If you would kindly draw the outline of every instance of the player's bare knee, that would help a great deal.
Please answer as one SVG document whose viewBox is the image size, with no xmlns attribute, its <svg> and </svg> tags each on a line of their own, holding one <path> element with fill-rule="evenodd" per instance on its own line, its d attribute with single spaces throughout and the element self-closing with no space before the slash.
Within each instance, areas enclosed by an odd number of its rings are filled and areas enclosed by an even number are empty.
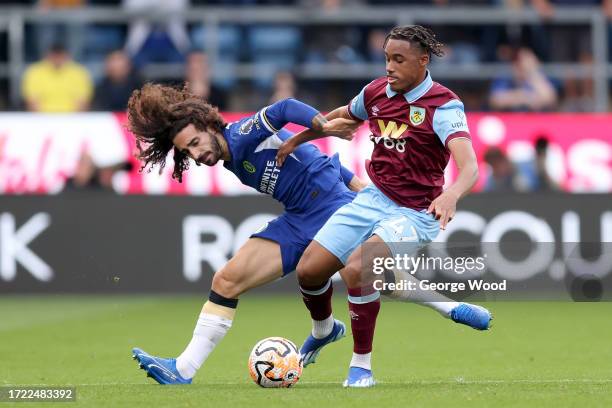
<svg viewBox="0 0 612 408">
<path fill-rule="evenodd" d="M 319 280 L 315 275 L 313 266 L 310 258 L 305 253 L 300 260 L 296 268 L 296 273 L 298 281 L 301 286 L 313 286 L 317 285 Z"/>
<path fill-rule="evenodd" d="M 325 249 L 313 241 L 313 244 L 307 247 L 296 267 L 296 274 L 300 285 L 312 287 L 324 284 L 339 270 L 343 267 L 342 263 L 332 255 L 326 253 Z"/>
<path fill-rule="evenodd" d="M 340 273 L 343 280 L 348 288 L 355 288 L 363 286 L 362 272 L 361 263 L 350 259 Z"/>
</svg>

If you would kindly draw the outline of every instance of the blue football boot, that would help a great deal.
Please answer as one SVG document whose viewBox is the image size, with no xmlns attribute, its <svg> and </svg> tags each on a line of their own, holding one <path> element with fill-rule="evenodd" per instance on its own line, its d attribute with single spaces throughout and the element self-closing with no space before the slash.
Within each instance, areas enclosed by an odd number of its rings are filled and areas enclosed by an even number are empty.
<svg viewBox="0 0 612 408">
<path fill-rule="evenodd" d="M 312 336 L 312 334 L 308 336 L 301 348 L 300 351 L 303 361 L 303 366 L 305 367 L 310 364 L 314 363 L 318 355 L 323 347 L 344 337 L 346 333 L 346 327 L 344 323 L 335 319 L 334 322 L 334 326 L 330 334 L 324 338 L 318 339 Z"/>
<path fill-rule="evenodd" d="M 373 377 L 372 371 L 364 368 L 358 367 L 350 367 L 347 379 L 343 382 L 343 387 L 360 388 L 366 388 L 374 386 L 376 383 Z"/>
<path fill-rule="evenodd" d="M 139 367 L 147 373 L 147 377 L 151 377 L 160 384 L 191 384 L 192 380 L 182 378 L 176 367 L 176 359 L 166 359 L 153 356 L 138 348 L 132 349 L 133 358 L 139 362 Z"/>
<path fill-rule="evenodd" d="M 461 303 L 450 311 L 450 318 L 455 322 L 469 326 L 477 330 L 488 330 L 491 326 L 492 314 L 484 307 L 467 303 Z"/>
</svg>

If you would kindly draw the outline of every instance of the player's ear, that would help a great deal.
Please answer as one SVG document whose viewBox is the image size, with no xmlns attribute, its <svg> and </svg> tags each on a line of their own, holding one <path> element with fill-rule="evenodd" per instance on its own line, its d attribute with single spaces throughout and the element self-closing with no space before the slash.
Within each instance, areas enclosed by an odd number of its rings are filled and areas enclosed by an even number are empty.
<svg viewBox="0 0 612 408">
<path fill-rule="evenodd" d="M 428 65 L 430 61 L 430 57 L 428 53 L 424 53 L 420 55 L 419 62 L 422 67 L 423 65 L 423 67 Z"/>
</svg>

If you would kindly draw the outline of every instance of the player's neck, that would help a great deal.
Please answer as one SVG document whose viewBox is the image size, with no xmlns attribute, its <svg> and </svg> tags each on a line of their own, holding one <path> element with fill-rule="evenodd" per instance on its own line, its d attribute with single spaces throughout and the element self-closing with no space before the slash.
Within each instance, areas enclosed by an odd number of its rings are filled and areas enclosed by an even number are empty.
<svg viewBox="0 0 612 408">
<path fill-rule="evenodd" d="M 411 84 L 405 89 L 400 92 L 404 93 L 407 93 L 411 91 L 417 87 L 424 82 L 427 77 L 427 70 L 424 70 L 418 77 L 418 79 Z"/>
<path fill-rule="evenodd" d="M 231 155 L 228 144 L 226 140 L 223 136 L 223 135 L 219 134 L 217 137 L 218 142 L 221 149 L 222 153 L 221 159 L 224 161 L 231 161 Z"/>
</svg>

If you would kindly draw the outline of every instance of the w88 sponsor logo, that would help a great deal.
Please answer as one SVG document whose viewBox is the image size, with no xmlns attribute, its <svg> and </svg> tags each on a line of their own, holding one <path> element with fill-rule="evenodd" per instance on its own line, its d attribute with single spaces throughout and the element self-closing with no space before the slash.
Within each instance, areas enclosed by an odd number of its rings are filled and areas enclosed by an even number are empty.
<svg viewBox="0 0 612 408">
<path fill-rule="evenodd" d="M 390 150 L 395 150 L 400 153 L 404 153 L 406 150 L 406 139 L 396 139 L 380 137 L 376 137 L 372 135 L 370 137 L 372 141 L 376 144 L 383 143 L 384 147 Z"/>
</svg>

